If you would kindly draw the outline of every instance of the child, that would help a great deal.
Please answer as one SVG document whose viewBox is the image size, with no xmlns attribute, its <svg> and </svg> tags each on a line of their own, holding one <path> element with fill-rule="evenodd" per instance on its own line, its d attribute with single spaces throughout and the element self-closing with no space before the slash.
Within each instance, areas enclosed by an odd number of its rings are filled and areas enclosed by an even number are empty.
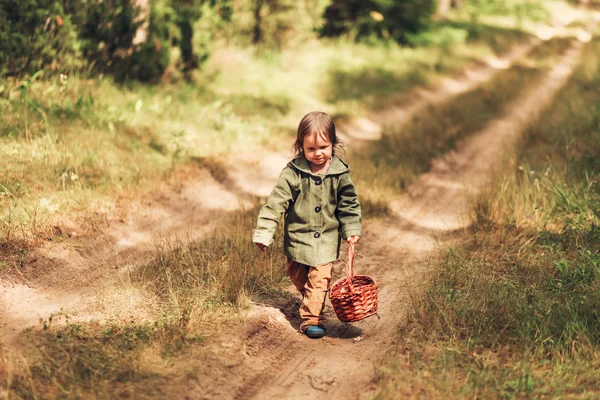
<svg viewBox="0 0 600 400">
<path fill-rule="evenodd" d="M 324 302 L 330 287 L 332 264 L 339 256 L 341 236 L 350 243 L 358 243 L 362 232 L 361 211 L 356 189 L 350 178 L 348 166 L 334 152 L 338 145 L 334 123 L 325 112 L 312 112 L 303 117 L 299 125 L 294 149 L 297 155 L 283 170 L 276 185 L 259 213 L 257 226 L 253 233 L 253 241 L 263 252 L 272 242 L 273 235 L 281 215 L 284 214 L 284 251 L 288 259 L 286 273 L 303 297 L 300 314 L 303 321 L 299 330 L 312 338 L 324 337 L 325 332 L 322 326 Z"/>
</svg>

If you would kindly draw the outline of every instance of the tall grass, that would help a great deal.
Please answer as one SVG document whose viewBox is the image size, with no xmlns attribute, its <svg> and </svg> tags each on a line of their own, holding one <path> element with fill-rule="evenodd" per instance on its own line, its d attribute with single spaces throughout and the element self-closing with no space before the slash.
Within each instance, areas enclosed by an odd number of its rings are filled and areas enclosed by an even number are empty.
<svg viewBox="0 0 600 400">
<path fill-rule="evenodd" d="M 71 324 L 59 330 L 33 330 L 24 334 L 21 340 L 28 343 L 28 352 L 20 357 L 13 353 L 5 355 L 1 361 L 0 374 L 3 383 L 2 388 L 7 398 L 108 398 L 121 397 L 152 398 L 169 395 L 163 391 L 169 379 L 162 368 L 150 361 L 154 357 L 160 359 L 161 355 L 176 355 L 195 343 L 201 342 L 201 338 L 182 335 L 180 324 L 162 321 L 154 324 L 134 325 L 102 325 L 95 323 L 87 325 Z M 174 346 L 180 346 L 179 351 L 173 351 Z"/>
<path fill-rule="evenodd" d="M 599 132 L 600 108 L 597 94 L 600 89 L 600 63 L 596 55 L 600 49 L 600 43 L 597 39 L 586 46 L 581 64 L 568 84 L 557 96 L 553 105 L 526 132 L 512 168 L 497 177 L 492 188 L 477 200 L 471 234 L 464 238 L 464 244 L 450 251 L 438 268 L 412 322 L 402 335 L 405 348 L 396 355 L 396 366 L 382 373 L 380 397 L 391 398 L 400 390 L 401 380 L 408 379 L 415 385 L 422 385 L 424 377 L 414 371 L 436 372 L 443 377 L 424 390 L 434 396 L 441 396 L 445 392 L 457 398 L 560 397 L 593 398 L 600 392 L 600 252 L 600 191 L 599 182 L 600 136 Z"/>
<path fill-rule="evenodd" d="M 152 262 L 138 267 L 134 273 L 134 281 L 142 285 L 146 285 L 168 304 L 186 304 L 191 301 L 203 303 L 207 301 L 230 305 L 241 305 L 247 298 L 268 294 L 273 290 L 281 289 L 284 278 L 284 270 L 285 260 L 280 243 L 274 243 L 266 254 L 262 254 L 252 242 L 250 235 L 256 222 L 257 208 L 235 213 L 222 219 L 220 224 L 221 228 L 210 234 L 206 238 L 170 248 L 162 248 L 157 251 L 156 256 Z"/>
</svg>

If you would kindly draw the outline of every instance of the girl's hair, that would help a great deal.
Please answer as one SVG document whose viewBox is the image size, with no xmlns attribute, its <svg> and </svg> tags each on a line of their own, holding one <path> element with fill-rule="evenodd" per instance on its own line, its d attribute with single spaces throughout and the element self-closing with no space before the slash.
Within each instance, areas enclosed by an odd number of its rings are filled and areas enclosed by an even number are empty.
<svg viewBox="0 0 600 400">
<path fill-rule="evenodd" d="M 341 144 L 337 138 L 335 124 L 328 114 L 316 110 L 305 115 L 300 122 L 298 127 L 296 140 L 293 146 L 293 149 L 296 155 L 303 153 L 303 145 L 304 139 L 308 134 L 315 133 L 328 139 L 332 144 L 335 151 L 341 148 Z"/>
</svg>

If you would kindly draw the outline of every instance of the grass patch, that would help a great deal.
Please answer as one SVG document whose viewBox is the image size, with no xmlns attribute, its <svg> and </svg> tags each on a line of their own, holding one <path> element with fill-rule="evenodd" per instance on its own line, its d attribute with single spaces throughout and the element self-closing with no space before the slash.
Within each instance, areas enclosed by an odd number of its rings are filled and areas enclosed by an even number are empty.
<svg viewBox="0 0 600 400">
<path fill-rule="evenodd" d="M 258 207 L 223 217 L 220 226 L 227 227 L 215 232 L 207 238 L 191 242 L 178 247 L 159 249 L 153 261 L 137 268 L 134 274 L 134 282 L 151 289 L 168 305 L 211 303 L 238 306 L 250 297 L 265 296 L 282 289 L 284 282 L 287 283 L 284 273 L 285 258 L 283 254 L 281 240 L 276 241 L 265 254 L 261 253 L 251 240 L 252 230 L 255 226 Z M 282 239 L 281 228 L 277 238 Z"/>
<path fill-rule="evenodd" d="M 202 342 L 202 338 L 187 332 L 184 318 L 174 319 L 162 319 L 154 323 L 102 324 L 94 323 L 80 324 L 70 323 L 60 328 L 51 327 L 52 316 L 49 321 L 45 321 L 42 329 L 31 329 L 20 338 L 21 346 L 26 346 L 23 355 L 27 359 L 26 366 L 11 359 L 14 355 L 4 357 L 3 362 L 5 369 L 3 378 L 5 394 L 10 398 L 99 398 L 130 397 L 141 398 L 155 398 L 169 395 L 163 390 L 170 377 L 161 364 L 170 358 L 179 356 L 183 350 Z"/>
<path fill-rule="evenodd" d="M 391 398 L 403 391 L 399 384 L 418 386 L 431 397 L 471 398 L 556 397 L 592 398 L 600 392 L 600 261 L 600 190 L 598 177 L 600 153 L 600 105 L 597 94 L 600 89 L 600 64 L 596 56 L 600 50 L 600 42 L 596 39 L 585 47 L 582 62 L 565 88 L 560 91 L 553 105 L 525 132 L 516 161 L 477 202 L 472 230 L 462 246 L 450 251 L 434 273 L 433 279 L 409 326 L 402 333 L 402 348 L 381 374 L 379 398 Z"/>
</svg>

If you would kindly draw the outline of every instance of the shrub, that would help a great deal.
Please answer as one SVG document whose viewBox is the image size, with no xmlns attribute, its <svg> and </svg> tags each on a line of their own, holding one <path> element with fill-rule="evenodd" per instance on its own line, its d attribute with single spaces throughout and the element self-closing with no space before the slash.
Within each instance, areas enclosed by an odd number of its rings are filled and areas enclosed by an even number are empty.
<svg viewBox="0 0 600 400">
<path fill-rule="evenodd" d="M 63 72 L 77 67 L 78 45 L 75 28 L 60 2 L 52 0 L 2 0 L 0 4 L 0 43 L 0 75 L 19 76 L 26 74 L 32 74 L 38 70 L 45 69 L 59 70 Z"/>
<path fill-rule="evenodd" d="M 320 30 L 321 36 L 338 36 L 349 33 L 357 40 L 374 36 L 378 38 L 390 38 L 401 43 L 406 42 L 406 34 L 420 32 L 427 24 L 434 10 L 435 2 L 431 0 L 411 0 L 407 1 L 373 0 L 364 1 L 360 0 L 335 0 L 324 12 L 325 24 Z"/>
<path fill-rule="evenodd" d="M 84 4 L 86 17 L 81 20 L 80 36 L 83 41 L 83 53 L 96 68 L 114 74 L 118 80 L 131 79 L 138 79 L 144 81 L 151 81 L 160 77 L 167 67 L 169 60 L 169 25 L 172 15 L 169 8 L 162 8 L 152 7 L 149 15 L 145 16 L 145 11 L 135 5 L 132 0 L 94 0 Z M 139 27 L 146 31 L 146 40 L 135 40 Z"/>
</svg>

